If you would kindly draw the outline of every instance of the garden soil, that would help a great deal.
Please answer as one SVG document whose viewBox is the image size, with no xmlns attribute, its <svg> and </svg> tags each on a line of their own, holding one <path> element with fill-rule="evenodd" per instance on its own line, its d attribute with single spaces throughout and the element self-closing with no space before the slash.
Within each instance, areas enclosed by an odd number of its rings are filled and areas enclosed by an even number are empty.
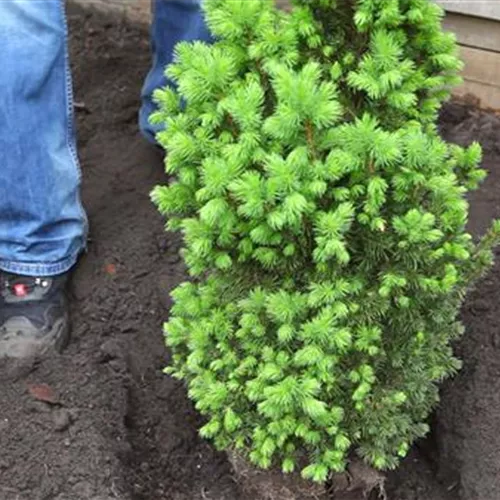
<svg viewBox="0 0 500 500">
<path fill-rule="evenodd" d="M 161 154 L 142 140 L 136 126 L 140 87 L 149 63 L 148 37 L 145 27 L 129 25 L 127 21 L 70 6 L 71 48 L 83 183 L 83 199 L 90 219 L 90 244 L 73 277 L 73 340 L 65 354 L 27 363 L 1 362 L 0 367 L 0 500 L 255 500 L 241 489 L 226 458 L 197 436 L 198 417 L 187 398 L 184 386 L 161 373 L 168 360 L 160 329 L 169 312 L 169 290 L 184 277 L 177 238 L 163 232 L 163 222 L 148 199 L 152 186 L 165 182 Z M 389 500 L 500 500 L 500 270 L 500 262 L 471 295 L 462 312 L 468 331 L 457 349 L 466 362 L 459 376 L 443 388 L 443 401 L 435 417 L 433 436 L 416 447 L 397 472 L 389 476 L 387 487 Z M 481 190 L 472 197 L 471 231 L 481 234 L 492 216 L 500 216 L 500 120 L 493 114 L 478 113 L 471 106 L 454 104 L 444 109 L 442 131 L 448 139 L 468 144 L 473 138 L 483 141 L 486 151 L 484 165 L 492 172 Z"/>
</svg>

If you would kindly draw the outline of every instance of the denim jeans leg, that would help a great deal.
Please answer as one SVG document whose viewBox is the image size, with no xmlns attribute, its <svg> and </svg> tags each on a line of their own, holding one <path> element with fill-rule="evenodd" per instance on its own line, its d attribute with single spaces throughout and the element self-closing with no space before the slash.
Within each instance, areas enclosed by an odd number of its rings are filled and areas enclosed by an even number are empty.
<svg viewBox="0 0 500 500">
<path fill-rule="evenodd" d="M 67 48 L 67 28 L 63 0 L 9 0 L 0 2 L 0 269 L 13 273 L 37 276 L 47 276 L 63 273 L 73 265 L 85 244 L 87 223 L 80 201 L 80 172 L 76 152 L 71 80 Z"/>
<path fill-rule="evenodd" d="M 164 73 L 165 69 L 173 60 L 175 45 L 181 41 L 191 41 L 198 40 L 211 42 L 212 38 L 205 23 L 200 0 L 152 0 L 152 6 L 153 18 L 151 26 L 151 34 L 152 66 L 147 76 L 141 93 L 142 105 L 139 115 L 139 125 L 143 134 L 150 142 L 155 143 L 155 134 L 160 130 L 149 123 L 149 117 L 156 107 L 152 99 L 152 95 L 155 89 L 160 88 L 173 83 L 166 79 Z"/>
</svg>

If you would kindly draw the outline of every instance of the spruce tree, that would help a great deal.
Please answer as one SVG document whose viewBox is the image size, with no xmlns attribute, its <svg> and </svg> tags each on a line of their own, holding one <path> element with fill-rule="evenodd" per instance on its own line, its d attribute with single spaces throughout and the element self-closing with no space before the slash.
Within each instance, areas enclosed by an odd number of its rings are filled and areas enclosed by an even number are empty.
<svg viewBox="0 0 500 500">
<path fill-rule="evenodd" d="M 442 9 L 429 0 L 297 0 L 290 14 L 279 11 L 271 0 L 205 0 L 206 19 L 216 41 L 212 46 L 198 42 L 178 44 L 175 63 L 166 70 L 177 86 L 156 92 L 159 109 L 151 119 L 166 126 L 157 139 L 167 151 L 166 171 L 176 178 L 171 185 L 156 187 L 151 197 L 168 220 L 168 229 L 183 232 L 183 255 L 192 279 L 177 288 L 165 338 L 174 355 L 167 372 L 186 382 L 197 409 L 208 418 L 200 432 L 222 449 L 235 449 L 260 468 L 280 466 L 286 474 L 299 469 L 304 477 L 322 483 L 333 471 L 342 471 L 353 452 L 378 469 L 394 468 L 415 440 L 428 432 L 427 418 L 438 399 L 438 383 L 460 368 L 450 346 L 463 330 L 457 315 L 467 289 L 492 263 L 492 248 L 500 238 L 499 222 L 477 243 L 466 231 L 468 205 L 465 195 L 486 176 L 478 166 L 482 151 L 476 143 L 465 149 L 445 142 L 437 134 L 437 113 L 461 69 L 453 36 L 441 30 Z"/>
</svg>

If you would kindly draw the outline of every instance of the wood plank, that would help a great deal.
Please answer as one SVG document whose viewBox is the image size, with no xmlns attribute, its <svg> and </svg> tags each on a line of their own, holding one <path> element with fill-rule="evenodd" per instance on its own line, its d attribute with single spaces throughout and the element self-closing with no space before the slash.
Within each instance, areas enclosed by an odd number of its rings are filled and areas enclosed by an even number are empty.
<svg viewBox="0 0 500 500">
<path fill-rule="evenodd" d="M 465 63 L 465 67 L 463 73 L 464 78 L 484 84 L 500 88 L 500 53 L 493 52 L 467 47 L 460 47 L 460 54 Z"/>
<path fill-rule="evenodd" d="M 500 111 L 500 88 L 491 86 L 476 82 L 466 80 L 463 85 L 458 88 L 454 91 L 454 95 L 458 97 L 474 96 L 478 101 L 478 106 L 484 109 L 492 109 L 496 111 Z"/>
<path fill-rule="evenodd" d="M 465 84 L 454 90 L 454 94 L 460 96 L 471 94 L 479 99 L 481 107 L 500 110 L 500 53 L 493 52 L 467 47 L 460 47 L 461 56 L 465 64 L 463 75 Z"/>
<path fill-rule="evenodd" d="M 443 26 L 447 31 L 451 31 L 455 33 L 460 44 L 475 48 L 481 48 L 496 52 L 500 52 L 500 23 L 499 21 L 475 17 L 452 13 L 448 13 L 443 22 Z"/>
<path fill-rule="evenodd" d="M 443 6 L 447 11 L 465 14 L 484 18 L 500 20 L 500 0 L 436 0 L 436 2 Z"/>
</svg>

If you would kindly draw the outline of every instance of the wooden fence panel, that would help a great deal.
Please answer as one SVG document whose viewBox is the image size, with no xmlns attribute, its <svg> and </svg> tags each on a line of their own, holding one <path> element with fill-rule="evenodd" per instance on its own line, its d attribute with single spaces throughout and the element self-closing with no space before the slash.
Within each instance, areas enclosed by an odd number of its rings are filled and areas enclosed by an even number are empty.
<svg viewBox="0 0 500 500">
<path fill-rule="evenodd" d="M 452 12 L 492 19 L 500 20 L 500 0 L 435 0 L 440 4 L 449 12 Z"/>
</svg>

